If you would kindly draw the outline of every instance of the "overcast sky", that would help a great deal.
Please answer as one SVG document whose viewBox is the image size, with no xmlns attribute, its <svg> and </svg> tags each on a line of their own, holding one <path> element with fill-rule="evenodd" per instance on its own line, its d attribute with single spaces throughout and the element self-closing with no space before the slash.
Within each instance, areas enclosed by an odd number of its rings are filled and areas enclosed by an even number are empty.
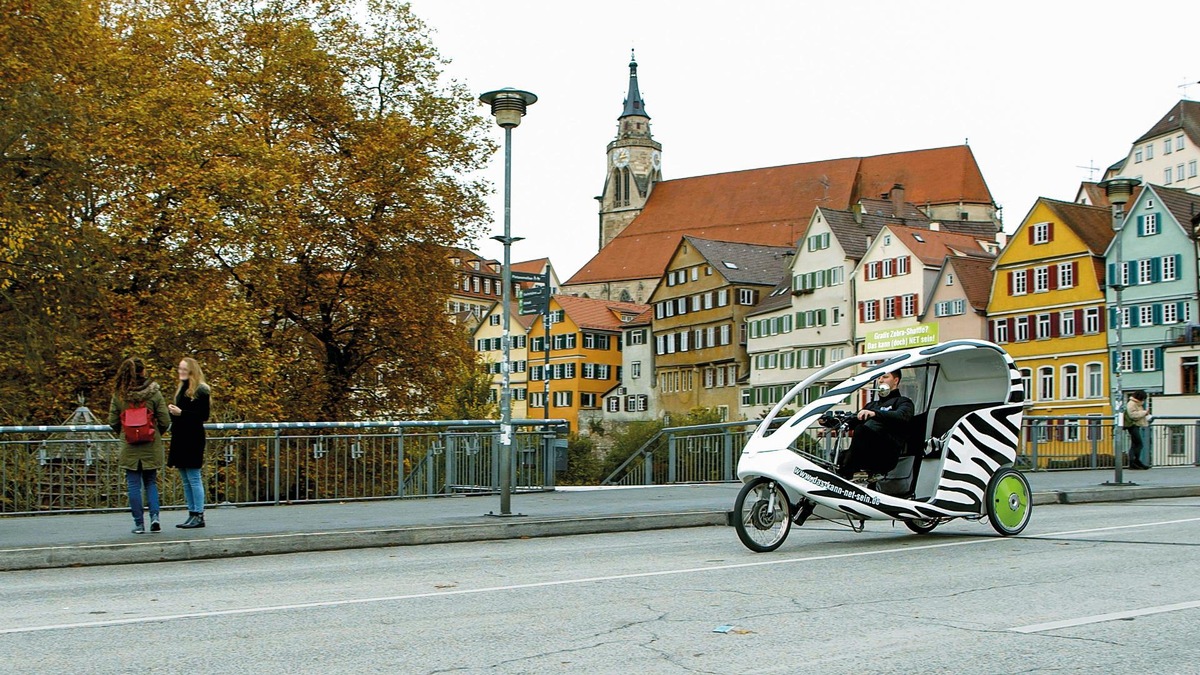
<svg viewBox="0 0 1200 675">
<path fill-rule="evenodd" d="M 1193 32 L 1200 19 L 1200 1 L 1147 0 L 1133 4 L 1102 1 L 751 1 L 505 0 L 412 0 L 413 11 L 431 27 L 433 43 L 450 62 L 445 73 L 478 93 L 509 86 L 530 91 L 540 98 L 513 134 L 512 234 L 526 239 L 513 245 L 513 261 L 549 256 L 564 282 L 597 252 L 597 201 L 605 179 L 606 144 L 613 139 L 627 86 L 630 48 L 636 49 L 640 87 L 655 139 L 663 144 L 663 179 L 969 143 L 996 202 L 1002 206 L 1006 231 L 1016 228 L 1039 196 L 1072 200 L 1080 182 L 1127 155 L 1130 145 L 1186 94 L 1182 84 L 1200 80 Z M 503 232 L 503 151 L 486 174 L 495 186 L 493 235 Z M 498 260 L 503 255 L 499 243 L 481 240 L 474 249 Z M 1200 84 L 1185 90 L 1189 99 L 1200 99 Z"/>
</svg>

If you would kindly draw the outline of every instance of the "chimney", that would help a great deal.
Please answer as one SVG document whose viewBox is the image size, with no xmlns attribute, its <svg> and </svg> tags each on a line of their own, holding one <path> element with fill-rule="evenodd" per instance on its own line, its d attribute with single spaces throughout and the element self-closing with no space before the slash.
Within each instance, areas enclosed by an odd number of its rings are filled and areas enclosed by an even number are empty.
<svg viewBox="0 0 1200 675">
<path fill-rule="evenodd" d="M 862 224 L 863 205 L 862 205 L 861 201 L 852 205 L 852 211 L 854 219 L 857 224 Z"/>
<path fill-rule="evenodd" d="M 896 217 L 901 217 L 903 212 L 904 199 L 905 195 L 905 189 L 903 185 L 899 183 L 895 183 L 889 192 L 889 198 L 892 202 L 893 214 Z"/>
<path fill-rule="evenodd" d="M 1002 231 L 998 231 L 995 237 L 996 241 L 1001 249 L 1002 249 L 1007 245 L 1008 235 Z"/>
<path fill-rule="evenodd" d="M 931 231 L 940 231 L 940 223 L 934 221 L 929 223 L 928 228 Z"/>
</svg>

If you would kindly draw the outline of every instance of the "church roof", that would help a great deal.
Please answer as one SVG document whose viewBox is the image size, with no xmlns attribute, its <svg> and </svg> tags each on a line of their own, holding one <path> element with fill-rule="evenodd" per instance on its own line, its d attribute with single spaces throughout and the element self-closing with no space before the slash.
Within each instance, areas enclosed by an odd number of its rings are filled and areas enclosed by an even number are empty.
<svg viewBox="0 0 1200 675">
<path fill-rule="evenodd" d="M 898 183 L 905 185 L 905 200 L 921 206 L 956 203 L 993 204 L 993 200 L 969 146 L 964 145 L 863 157 L 843 158 L 656 182 L 644 209 L 633 222 L 569 279 L 566 285 L 656 278 L 661 276 L 681 237 L 686 234 L 706 239 L 792 247 L 805 232 L 814 209 L 819 206 L 845 210 L 862 198 L 877 199 Z"/>
<path fill-rule="evenodd" d="M 649 119 L 650 116 L 646 113 L 644 102 L 641 97 L 638 86 L 637 73 L 637 64 L 631 51 L 631 60 L 629 64 L 630 71 L 628 93 L 624 103 L 624 107 L 623 112 L 619 119 L 629 116 L 641 116 Z"/>
</svg>

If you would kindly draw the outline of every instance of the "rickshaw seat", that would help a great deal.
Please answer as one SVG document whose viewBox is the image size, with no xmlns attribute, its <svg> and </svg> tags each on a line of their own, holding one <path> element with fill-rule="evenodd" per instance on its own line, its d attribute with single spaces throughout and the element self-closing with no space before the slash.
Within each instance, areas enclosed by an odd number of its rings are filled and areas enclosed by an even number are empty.
<svg viewBox="0 0 1200 675">
<path fill-rule="evenodd" d="M 881 492 L 895 496 L 905 497 L 911 495 L 915 486 L 920 464 L 916 459 L 923 455 L 925 444 L 925 432 L 928 415 L 928 411 L 913 416 L 909 423 L 908 434 L 906 440 L 906 446 L 902 451 L 896 466 L 879 481 L 878 487 Z"/>
</svg>

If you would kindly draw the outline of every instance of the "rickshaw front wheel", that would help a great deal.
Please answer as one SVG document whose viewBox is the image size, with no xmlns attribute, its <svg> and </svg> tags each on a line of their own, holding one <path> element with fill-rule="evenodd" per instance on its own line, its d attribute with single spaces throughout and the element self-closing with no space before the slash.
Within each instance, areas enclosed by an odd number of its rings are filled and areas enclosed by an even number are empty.
<svg viewBox="0 0 1200 675">
<path fill-rule="evenodd" d="M 739 538 L 746 547 L 755 552 L 769 552 L 778 548 L 786 538 L 790 530 L 792 519 L 791 507 L 785 490 L 775 481 L 765 477 L 758 477 L 745 484 L 736 498 L 734 510 L 734 524 Z"/>
<path fill-rule="evenodd" d="M 1006 467 L 996 472 L 990 480 L 985 497 L 988 519 L 995 530 L 1002 535 L 1009 536 L 1019 534 L 1028 524 L 1032 509 L 1031 489 L 1025 476 L 1012 468 Z"/>
</svg>

